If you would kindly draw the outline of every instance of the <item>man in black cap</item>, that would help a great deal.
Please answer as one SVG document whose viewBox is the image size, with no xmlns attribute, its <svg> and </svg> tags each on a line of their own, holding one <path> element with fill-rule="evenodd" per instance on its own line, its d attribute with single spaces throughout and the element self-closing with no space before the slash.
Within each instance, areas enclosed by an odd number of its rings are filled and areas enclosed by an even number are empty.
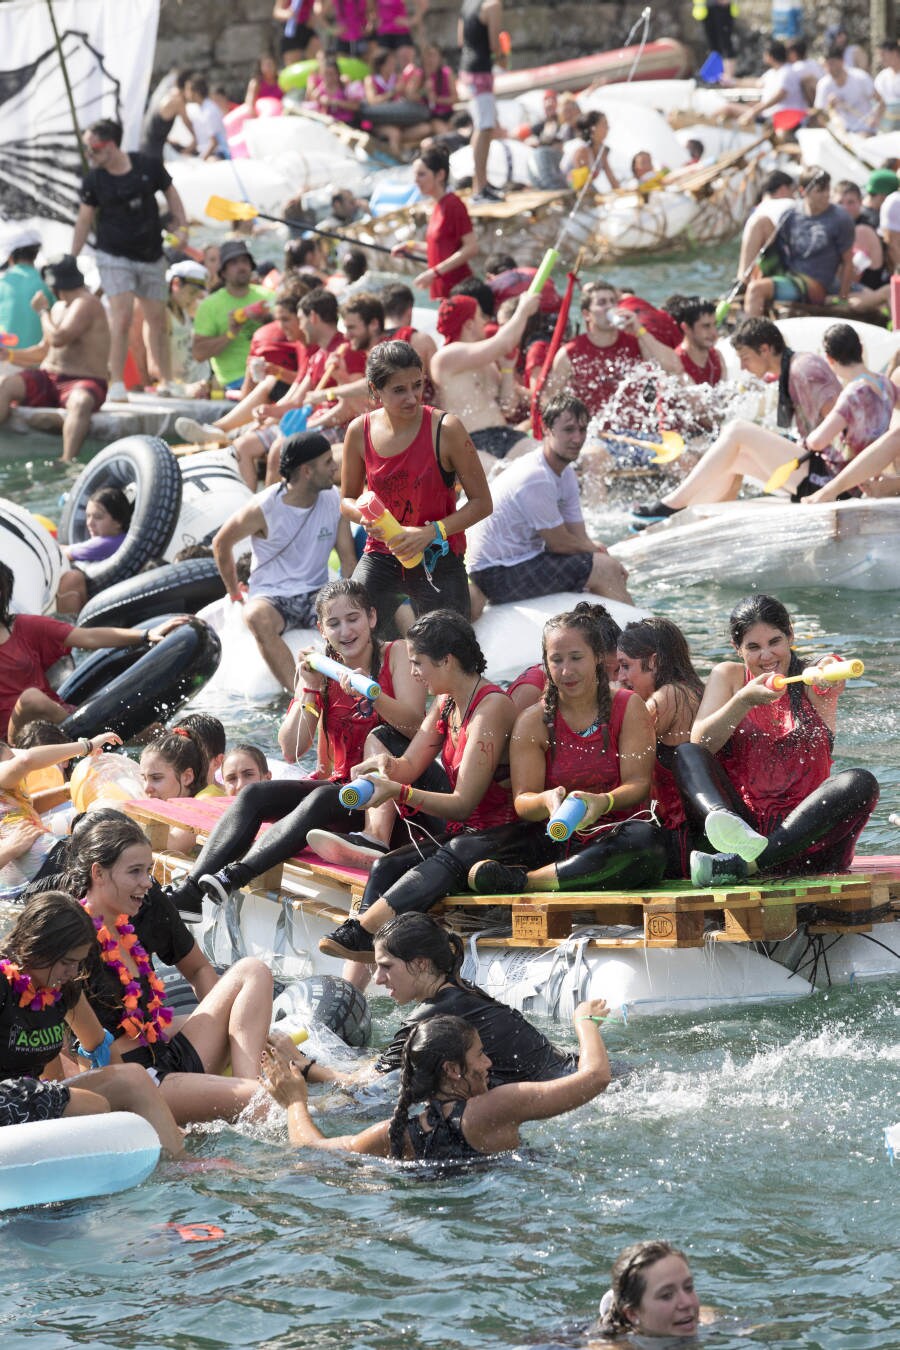
<svg viewBox="0 0 900 1350">
<path fill-rule="evenodd" d="M 219 271 L 222 286 L 200 303 L 194 317 L 193 356 L 198 361 L 210 361 L 217 380 L 227 389 L 240 389 L 244 381 L 252 333 L 271 318 L 270 307 L 274 302 L 274 294 L 269 290 L 252 282 L 254 261 L 246 243 L 239 239 L 228 239 L 221 245 Z"/>
<path fill-rule="evenodd" d="M 49 422 L 56 429 L 61 421 L 63 438 L 63 462 L 72 462 L 84 442 L 93 414 L 106 400 L 111 331 L 102 302 L 88 290 L 74 257 L 66 254 L 57 262 L 48 264 L 41 274 L 57 299 L 51 307 L 43 291 L 36 292 L 30 303 L 40 319 L 43 337 L 40 345 L 13 352 L 0 347 L 0 357 L 25 368 L 0 376 L 0 424 L 7 419 L 12 402 L 28 407 L 64 410 L 62 416 L 51 415 Z"/>
<path fill-rule="evenodd" d="M 318 432 L 300 432 L 283 440 L 279 467 L 283 482 L 265 489 L 231 516 L 218 531 L 212 545 L 216 563 L 231 600 L 244 605 L 244 618 L 273 674 L 284 688 L 293 693 L 295 659 L 281 636 L 287 628 L 303 628 L 315 626 L 315 597 L 328 578 L 328 559 L 333 547 L 337 551 L 343 576 L 351 576 L 357 562 L 348 521 L 340 515 L 340 495 L 335 483 L 336 465 L 330 443 Z M 234 558 L 235 545 L 249 536 L 252 560 L 247 596 L 239 586 Z"/>
</svg>

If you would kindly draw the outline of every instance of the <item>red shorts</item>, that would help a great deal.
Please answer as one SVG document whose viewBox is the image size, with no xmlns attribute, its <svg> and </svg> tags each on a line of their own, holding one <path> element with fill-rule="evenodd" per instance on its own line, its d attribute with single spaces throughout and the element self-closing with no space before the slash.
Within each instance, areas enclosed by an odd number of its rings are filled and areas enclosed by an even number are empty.
<svg viewBox="0 0 900 1350">
<path fill-rule="evenodd" d="M 67 376 L 40 369 L 25 369 L 18 372 L 25 383 L 24 407 L 65 408 L 72 393 L 79 388 L 85 390 L 92 396 L 96 412 L 105 402 L 108 386 L 106 381 L 89 377 Z"/>
</svg>

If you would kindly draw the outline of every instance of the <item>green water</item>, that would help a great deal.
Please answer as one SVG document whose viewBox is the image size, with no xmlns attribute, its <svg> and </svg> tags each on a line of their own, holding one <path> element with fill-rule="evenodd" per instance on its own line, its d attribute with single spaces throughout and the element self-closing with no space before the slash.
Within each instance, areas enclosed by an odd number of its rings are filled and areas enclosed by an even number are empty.
<svg viewBox="0 0 900 1350">
<path fill-rule="evenodd" d="M 897 986 L 873 985 L 833 991 L 796 1004 L 687 1019 L 642 1019 L 607 1029 L 611 1052 L 635 1066 L 631 1080 L 569 1117 L 525 1127 L 523 1152 L 474 1172 L 436 1179 L 382 1164 L 292 1152 L 282 1125 L 198 1132 L 190 1141 L 192 1169 L 168 1163 L 135 1192 L 1 1218 L 6 1295 L 0 1314 L 5 1340 L 50 1350 L 66 1347 L 305 1347 L 309 1350 L 430 1350 L 433 1346 L 487 1348 L 581 1343 L 579 1327 L 594 1314 L 616 1252 L 627 1242 L 664 1235 L 687 1248 L 703 1300 L 723 1314 L 708 1343 L 724 1350 L 750 1345 L 802 1350 L 896 1350 L 900 1343 L 896 1246 L 900 1165 L 891 1168 L 883 1148 L 883 1129 L 898 1120 Z M 896 596 L 796 590 L 779 591 L 794 612 L 800 650 L 840 650 L 866 660 L 867 677 L 843 697 L 836 763 L 872 768 L 882 784 L 882 800 L 861 842 L 865 852 L 896 851 L 897 837 L 886 816 L 900 804 L 900 740 L 894 696 L 900 653 Z M 681 622 L 703 670 L 725 653 L 724 622 L 737 594 L 723 585 L 651 595 L 635 585 L 635 597 Z M 721 293 L 734 265 L 730 250 L 613 274 L 655 300 L 675 289 Z M 53 516 L 66 478 L 37 453 L 30 463 L 21 454 L 0 469 L 0 493 Z M 248 711 L 227 703 L 218 709 L 230 730 L 274 747 L 279 708 Z M 330 1130 L 343 1133 L 373 1116 L 333 1097 Z M 219 1241 L 185 1242 L 167 1224 L 213 1223 L 224 1231 Z M 627 528 L 622 508 L 602 508 L 595 523 L 612 539 Z M 385 1000 L 374 1003 L 377 1040 L 386 1039 L 397 1016 Z M 35 436 L 32 443 L 55 454 L 55 442 Z"/>
</svg>

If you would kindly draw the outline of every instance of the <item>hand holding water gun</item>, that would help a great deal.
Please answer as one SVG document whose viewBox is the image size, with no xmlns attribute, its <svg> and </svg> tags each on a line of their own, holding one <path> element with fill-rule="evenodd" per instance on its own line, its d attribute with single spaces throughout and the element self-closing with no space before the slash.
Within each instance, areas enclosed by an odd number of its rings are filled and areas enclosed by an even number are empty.
<svg viewBox="0 0 900 1350">
<path fill-rule="evenodd" d="M 780 691 L 790 684 L 799 683 L 816 688 L 833 686 L 844 683 L 846 680 L 858 678 L 865 672 L 864 662 L 858 659 L 840 660 L 834 657 L 825 657 L 820 664 L 804 669 L 800 675 L 786 676 L 777 673 L 766 676 L 766 686 L 770 689 Z"/>
</svg>

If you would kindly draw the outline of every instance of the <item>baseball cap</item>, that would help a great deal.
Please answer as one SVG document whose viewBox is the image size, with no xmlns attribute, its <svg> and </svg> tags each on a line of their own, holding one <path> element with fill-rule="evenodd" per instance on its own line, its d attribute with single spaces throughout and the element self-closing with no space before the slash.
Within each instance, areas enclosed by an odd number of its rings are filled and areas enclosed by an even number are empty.
<svg viewBox="0 0 900 1350">
<path fill-rule="evenodd" d="M 198 282 L 205 285 L 208 281 L 208 275 L 206 267 L 201 263 L 191 260 L 185 260 L 169 266 L 165 274 L 167 283 L 176 278 Z"/>
<path fill-rule="evenodd" d="M 12 232 L 4 239 L 0 248 L 0 259 L 7 261 L 15 251 L 32 247 L 39 247 L 42 243 L 42 236 L 35 229 L 27 228 L 21 228 Z"/>
<path fill-rule="evenodd" d="M 900 179 L 896 173 L 887 169 L 881 169 L 872 171 L 865 185 L 865 194 L 886 195 L 900 190 Z"/>
</svg>

